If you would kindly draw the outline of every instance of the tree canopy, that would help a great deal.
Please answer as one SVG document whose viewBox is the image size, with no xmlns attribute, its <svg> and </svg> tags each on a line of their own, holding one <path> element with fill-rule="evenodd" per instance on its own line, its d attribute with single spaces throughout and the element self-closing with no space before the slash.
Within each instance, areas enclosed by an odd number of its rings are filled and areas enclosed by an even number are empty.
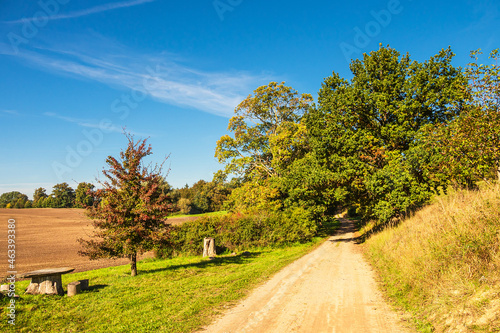
<svg viewBox="0 0 500 333">
<path fill-rule="evenodd" d="M 465 80 L 460 70 L 451 65 L 453 54 L 450 49 L 443 50 L 423 63 L 411 60 L 408 54 L 402 56 L 395 50 L 389 47 L 382 47 L 378 50 L 364 55 L 363 60 L 354 60 L 350 67 L 354 76 L 350 82 L 334 73 L 325 80 L 319 93 L 318 107 L 311 110 L 307 118 L 313 165 L 318 166 L 318 176 L 314 185 L 323 194 L 323 201 L 330 205 L 354 205 L 363 216 L 388 220 L 424 203 L 430 196 L 432 187 L 437 185 L 427 178 L 414 155 L 421 149 L 415 145 L 417 136 L 423 125 L 445 122 L 454 119 L 462 109 L 464 95 L 461 89 Z"/>
<path fill-rule="evenodd" d="M 92 194 L 92 190 L 93 190 L 95 186 L 93 184 L 85 182 L 80 182 L 82 183 L 79 183 L 77 188 L 75 192 L 75 206 L 79 208 L 84 208 L 88 206 L 92 206 L 94 201 L 94 198 Z"/>
<path fill-rule="evenodd" d="M 74 205 L 75 197 L 75 193 L 74 189 L 70 187 L 67 183 L 64 182 L 59 184 L 54 185 L 52 193 L 53 200 L 55 204 L 55 207 L 60 208 L 70 208 Z"/>
<path fill-rule="evenodd" d="M 20 192 L 16 191 L 10 191 L 12 192 L 7 192 L 0 195 L 0 208 L 3 208 L 8 206 L 8 208 L 22 208 L 24 207 L 24 203 L 28 201 L 28 197 L 24 194 Z M 21 203 L 23 204 L 23 207 L 20 207 Z"/>
<path fill-rule="evenodd" d="M 432 168 L 444 174 L 456 185 L 473 187 L 475 182 L 479 180 L 488 181 L 496 177 L 500 182 L 500 68 L 498 64 L 499 56 L 497 48 L 490 53 L 491 64 L 479 64 L 478 60 L 482 52 L 479 50 L 471 52 L 472 62 L 468 64 L 464 71 L 467 81 L 462 88 L 468 93 L 464 109 L 457 118 L 452 121 L 438 124 L 429 128 L 425 141 L 428 147 L 432 146 L 437 148 L 440 158 L 435 159 L 431 165 Z"/>
<path fill-rule="evenodd" d="M 292 145 L 290 140 L 286 140 L 287 135 L 291 136 L 298 131 L 298 122 L 306 111 L 312 102 L 312 96 L 308 94 L 300 94 L 283 83 L 270 82 L 268 85 L 259 87 L 236 107 L 235 111 L 236 115 L 229 120 L 228 130 L 234 133 L 234 137 L 227 135 L 223 136 L 217 143 L 215 157 L 222 163 L 226 163 L 225 173 L 241 175 L 247 178 L 257 177 L 261 179 L 279 175 L 280 170 L 279 165 L 286 159 L 290 160 L 290 156 L 294 154 L 297 149 L 301 149 L 301 145 Z"/>
</svg>

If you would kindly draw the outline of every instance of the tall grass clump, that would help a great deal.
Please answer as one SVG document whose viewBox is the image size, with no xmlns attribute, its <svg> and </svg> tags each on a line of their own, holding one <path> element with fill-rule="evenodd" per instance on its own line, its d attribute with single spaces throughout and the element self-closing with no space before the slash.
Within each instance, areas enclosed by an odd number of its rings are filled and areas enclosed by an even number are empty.
<svg viewBox="0 0 500 333">
<path fill-rule="evenodd" d="M 451 332 L 500 332 L 500 186 L 490 186 L 476 191 L 461 191 L 445 196 L 438 197 L 433 204 L 419 211 L 395 227 L 387 228 L 369 238 L 366 242 L 367 255 L 378 270 L 388 293 L 397 303 L 413 313 L 422 331 Z"/>
</svg>

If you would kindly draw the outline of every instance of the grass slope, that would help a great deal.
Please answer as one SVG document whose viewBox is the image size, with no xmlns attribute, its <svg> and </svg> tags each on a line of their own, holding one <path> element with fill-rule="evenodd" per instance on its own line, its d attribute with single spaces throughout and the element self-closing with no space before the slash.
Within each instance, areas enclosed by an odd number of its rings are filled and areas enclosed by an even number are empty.
<svg viewBox="0 0 500 333">
<path fill-rule="evenodd" d="M 212 261 L 198 257 L 179 257 L 167 260 L 146 259 L 138 263 L 139 275 L 131 278 L 129 266 L 120 266 L 72 274 L 63 275 L 63 285 L 66 291 L 67 283 L 81 279 L 90 279 L 91 289 L 73 297 L 38 295 L 27 295 L 23 293 L 29 281 L 16 282 L 16 289 L 22 298 L 16 302 L 16 327 L 9 327 L 6 314 L 8 298 L 3 298 L 0 302 L 0 331 L 35 332 L 190 332 L 209 323 L 215 315 L 246 295 L 251 289 L 285 266 L 307 253 L 324 240 L 319 236 L 311 243 L 301 244 L 279 249 L 266 249 L 251 251 L 248 255 L 220 256 Z"/>
<path fill-rule="evenodd" d="M 425 332 L 500 332 L 500 186 L 469 192 L 460 192 L 437 198 L 435 203 L 423 209 L 394 228 L 387 228 L 371 237 L 366 242 L 366 254 L 379 272 L 387 292 L 400 305 L 413 314 L 419 329 Z"/>
</svg>

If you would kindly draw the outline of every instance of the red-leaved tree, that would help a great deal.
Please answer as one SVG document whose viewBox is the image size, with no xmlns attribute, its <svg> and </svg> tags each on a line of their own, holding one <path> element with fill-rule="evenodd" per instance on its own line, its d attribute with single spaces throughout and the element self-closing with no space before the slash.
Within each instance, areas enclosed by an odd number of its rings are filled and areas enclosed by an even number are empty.
<svg viewBox="0 0 500 333">
<path fill-rule="evenodd" d="M 131 134 L 125 134 L 128 140 L 128 148 L 120 153 L 120 159 L 109 156 L 106 161 L 110 169 L 102 171 L 107 180 L 98 182 L 102 187 L 93 193 L 95 200 L 93 205 L 86 207 L 88 216 L 93 219 L 94 233 L 93 238 L 89 240 L 83 239 L 78 240 L 84 249 L 78 251 L 80 255 L 87 256 L 91 259 L 108 258 L 120 258 L 129 257 L 132 277 L 137 275 L 137 255 L 151 250 L 165 239 L 170 229 L 165 217 L 173 210 L 169 195 L 164 192 L 161 186 L 165 181 L 161 174 L 163 165 L 143 165 L 143 158 L 152 154 L 152 146 L 146 144 L 147 139 L 135 141 Z"/>
</svg>

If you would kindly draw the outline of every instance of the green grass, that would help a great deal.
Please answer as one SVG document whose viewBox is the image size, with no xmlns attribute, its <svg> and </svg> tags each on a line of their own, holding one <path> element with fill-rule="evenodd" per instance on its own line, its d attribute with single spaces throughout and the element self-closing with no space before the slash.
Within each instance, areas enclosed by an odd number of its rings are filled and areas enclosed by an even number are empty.
<svg viewBox="0 0 500 333">
<path fill-rule="evenodd" d="M 211 261 L 200 257 L 181 257 L 165 260 L 146 259 L 138 263 L 139 276 L 131 277 L 128 265 L 63 275 L 63 286 L 66 290 L 67 283 L 82 279 L 90 279 L 90 289 L 73 297 L 23 294 L 29 281 L 16 282 L 16 288 L 21 297 L 16 303 L 16 324 L 14 328 L 7 324 L 6 316 L 7 298 L 0 299 L 1 311 L 0 331 L 35 332 L 190 332 L 210 323 L 214 316 L 246 295 L 253 288 L 287 265 L 310 251 L 321 243 L 324 237 L 317 237 L 311 243 L 294 245 L 286 248 L 252 250 L 249 255 L 220 256 Z M 321 236 L 327 235 L 325 230 Z"/>
<path fill-rule="evenodd" d="M 176 217 L 194 217 L 213 216 L 219 216 L 224 215 L 228 213 L 227 211 L 216 211 L 218 212 L 213 212 L 197 214 L 185 214 L 175 213 L 168 216 L 173 218 Z"/>
</svg>

